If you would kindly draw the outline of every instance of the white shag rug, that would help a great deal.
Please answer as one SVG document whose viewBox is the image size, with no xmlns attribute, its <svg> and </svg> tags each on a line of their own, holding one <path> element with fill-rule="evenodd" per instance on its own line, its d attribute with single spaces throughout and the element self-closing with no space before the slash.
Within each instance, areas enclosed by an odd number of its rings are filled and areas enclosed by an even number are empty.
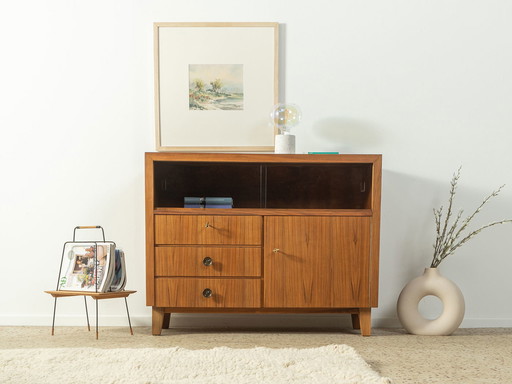
<svg viewBox="0 0 512 384">
<path fill-rule="evenodd" d="M 189 350 L 177 347 L 169 348 L 108 349 L 90 348 L 20 349 L 0 350 L 0 382 L 4 384 L 10 383 L 23 384 L 27 383 L 36 384 L 60 383 L 73 384 L 87 383 L 116 384 L 120 383 L 149 384 L 175 383 L 180 384 L 278 383 L 311 384 L 377 384 L 392 383 L 389 379 L 381 377 L 360 357 L 352 347 L 345 345 L 331 345 L 323 347 L 306 349 L 295 349 L 289 348 L 275 349 L 259 347 L 248 349 L 238 349 L 219 347 L 207 350 Z"/>
</svg>

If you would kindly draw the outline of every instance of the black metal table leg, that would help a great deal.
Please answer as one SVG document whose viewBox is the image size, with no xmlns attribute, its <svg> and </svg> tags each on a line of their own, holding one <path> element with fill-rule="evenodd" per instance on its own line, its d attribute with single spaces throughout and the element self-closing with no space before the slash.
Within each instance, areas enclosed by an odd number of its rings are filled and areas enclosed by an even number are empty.
<svg viewBox="0 0 512 384">
<path fill-rule="evenodd" d="M 88 309 L 87 304 L 86 297 L 84 294 L 84 300 L 86 315 L 87 321 L 88 331 L 90 331 L 90 325 L 88 313 Z"/>
<path fill-rule="evenodd" d="M 51 334 L 53 337 L 54 333 L 54 326 L 55 322 L 56 310 L 57 297 L 55 297 L 54 304 L 53 316 L 52 325 L 52 330 Z"/>
<path fill-rule="evenodd" d="M 130 317 L 128 308 L 127 299 L 128 298 L 124 297 L 127 313 L 128 320 L 129 324 L 130 330 L 131 335 L 133 335 L 133 331 L 132 329 Z"/>
<path fill-rule="evenodd" d="M 98 301 L 97 299 L 95 300 L 96 304 L 96 341 L 98 338 L 98 332 L 99 334 L 98 327 Z"/>
<path fill-rule="evenodd" d="M 54 298 L 51 335 L 53 336 L 55 332 L 56 310 L 57 298 L 61 297 L 84 296 L 84 303 L 88 329 L 90 331 L 91 329 L 87 301 L 87 296 L 91 296 L 95 302 L 95 316 L 96 340 L 99 340 L 99 307 L 98 300 L 103 299 L 108 299 L 124 297 L 125 303 L 131 336 L 133 335 L 133 331 L 127 300 L 127 296 L 137 291 L 130 291 L 108 292 L 104 293 L 92 292 L 94 293 L 86 292 L 62 292 L 58 291 L 44 291 L 47 293 L 51 294 Z"/>
</svg>

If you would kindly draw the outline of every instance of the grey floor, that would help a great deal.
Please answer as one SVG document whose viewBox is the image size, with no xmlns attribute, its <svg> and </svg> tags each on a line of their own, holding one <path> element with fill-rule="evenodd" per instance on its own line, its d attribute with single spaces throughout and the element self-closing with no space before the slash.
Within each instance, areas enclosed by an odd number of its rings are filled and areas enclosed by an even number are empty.
<svg viewBox="0 0 512 384">
<path fill-rule="evenodd" d="M 175 346 L 191 349 L 201 349 L 223 346 L 234 348 L 251 348 L 257 346 L 276 348 L 292 347 L 299 348 L 322 346 L 332 344 L 346 344 L 354 347 L 365 360 L 381 375 L 392 378 L 394 383 L 428 383 L 457 384 L 468 383 L 505 384 L 512 383 L 512 328 L 459 329 L 453 335 L 436 337 L 408 335 L 401 329 L 373 329 L 373 336 L 363 337 L 352 329 L 332 330 L 271 330 L 223 329 L 201 330 L 172 329 L 163 331 L 161 336 L 152 336 L 150 327 L 134 327 L 134 335 L 131 336 L 127 327 L 101 327 L 98 341 L 93 328 L 89 333 L 85 327 L 56 327 L 55 335 L 51 336 L 49 327 L 0 327 L 0 349 L 19 348 L 77 347 L 77 341 L 81 347 L 114 348 L 153 347 L 160 348 Z"/>
</svg>

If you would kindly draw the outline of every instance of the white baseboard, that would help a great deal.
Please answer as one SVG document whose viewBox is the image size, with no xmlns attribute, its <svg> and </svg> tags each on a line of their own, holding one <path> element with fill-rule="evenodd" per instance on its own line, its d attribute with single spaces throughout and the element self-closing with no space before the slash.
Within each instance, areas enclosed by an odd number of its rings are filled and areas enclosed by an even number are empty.
<svg viewBox="0 0 512 384">
<path fill-rule="evenodd" d="M 171 315 L 171 327 L 176 328 L 269 328 L 345 328 L 351 326 L 350 316 L 346 315 L 320 314 L 291 314 L 287 315 L 283 314 L 191 314 L 176 313 Z M 0 316 L 0 326 L 52 326 L 52 316 Z M 56 315 L 55 326 L 80 326 L 88 324 L 85 315 L 64 315 Z M 99 324 L 105 326 L 126 326 L 128 321 L 126 315 L 100 315 Z M 151 326 L 152 321 L 150 315 L 135 316 L 130 315 L 132 326 Z M 90 313 L 89 318 L 91 325 L 95 323 L 95 315 Z"/>
<path fill-rule="evenodd" d="M 464 319 L 461 325 L 461 328 L 512 328 L 512 319 L 508 319 L 500 318 L 501 319 L 483 318 L 478 319 L 472 318 L 467 318 L 469 319 Z"/>
<path fill-rule="evenodd" d="M 52 316 L 4 316 L 0 315 L 0 326 L 52 326 Z M 76 315 L 56 315 L 55 326 L 87 326 L 87 321 L 85 314 L 80 316 Z M 99 326 L 124 326 L 128 325 L 128 320 L 126 316 L 115 316 L 109 315 L 107 316 L 100 316 L 99 321 Z M 151 316 L 130 316 L 132 326 L 151 326 Z M 89 321 L 91 326 L 95 324 L 95 315 L 90 313 L 89 316 Z"/>
<path fill-rule="evenodd" d="M 350 316 L 346 314 L 181 314 L 172 314 L 171 321 L 171 328 L 218 328 L 249 329 L 278 328 L 289 329 L 293 328 L 316 329 L 336 329 L 351 328 Z M 52 316 L 26 316 L 0 315 L 0 326 L 52 326 Z M 505 328 L 512 327 L 512 319 L 467 318 L 463 322 L 460 328 Z M 55 326 L 83 326 L 87 324 L 85 315 L 57 315 Z M 128 322 L 126 315 L 106 315 L 99 318 L 99 326 L 126 326 Z M 383 318 L 373 317 L 372 322 L 372 327 L 379 328 L 402 328 L 397 318 Z M 131 315 L 130 319 L 133 326 L 151 326 L 151 315 Z M 95 324 L 95 315 L 90 312 L 89 319 L 91 325 Z"/>
</svg>

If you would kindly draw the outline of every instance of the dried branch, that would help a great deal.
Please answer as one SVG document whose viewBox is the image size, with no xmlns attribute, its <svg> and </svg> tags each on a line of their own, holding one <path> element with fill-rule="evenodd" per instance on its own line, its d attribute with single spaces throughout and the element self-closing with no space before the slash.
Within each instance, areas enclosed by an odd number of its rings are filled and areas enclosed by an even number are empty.
<svg viewBox="0 0 512 384">
<path fill-rule="evenodd" d="M 459 211 L 453 223 L 450 224 L 457 185 L 460 177 L 461 166 L 458 170 L 452 177 L 449 198 L 448 208 L 446 216 L 443 223 L 443 219 L 442 215 L 443 207 L 440 207 L 438 210 L 434 209 L 434 216 L 436 227 L 436 239 L 434 245 L 434 251 L 431 268 L 435 268 L 449 255 L 483 230 L 490 227 L 500 224 L 510 223 L 512 220 L 508 219 L 494 222 L 483 226 L 478 229 L 471 232 L 460 240 L 459 239 L 464 231 L 473 219 L 482 209 L 487 202 L 492 198 L 498 196 L 504 185 L 501 186 L 486 197 L 476 210 L 462 221 L 459 229 L 458 226 L 463 214 L 463 210 Z"/>
</svg>

